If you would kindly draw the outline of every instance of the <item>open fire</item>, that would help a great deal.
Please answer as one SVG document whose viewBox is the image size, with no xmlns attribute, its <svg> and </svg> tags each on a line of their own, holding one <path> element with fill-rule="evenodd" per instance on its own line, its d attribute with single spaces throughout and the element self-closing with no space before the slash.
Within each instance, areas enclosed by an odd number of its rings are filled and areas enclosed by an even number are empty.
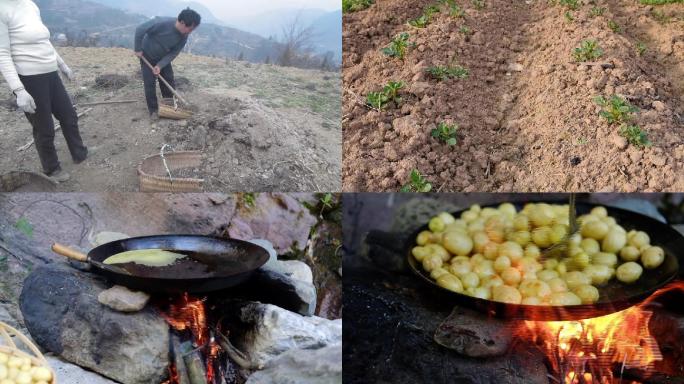
<svg viewBox="0 0 684 384">
<path fill-rule="evenodd" d="M 216 339 L 216 333 L 221 333 L 220 322 L 216 322 L 215 327 L 211 328 L 208 319 L 206 305 L 207 298 L 200 298 L 184 293 L 172 301 L 162 311 L 162 315 L 175 333 L 172 336 L 172 348 L 173 362 L 169 367 L 169 380 L 163 384 L 194 384 L 198 383 L 215 384 L 223 384 L 231 382 L 228 377 L 235 375 L 230 372 L 231 365 L 224 350 Z"/>
<path fill-rule="evenodd" d="M 654 372 L 654 365 L 664 359 L 658 344 L 648 327 L 653 313 L 648 308 L 648 304 L 665 293 L 675 291 L 684 292 L 684 282 L 677 282 L 658 291 L 642 304 L 605 316 L 575 321 L 525 321 L 516 334 L 522 340 L 532 340 L 545 353 L 554 376 L 553 382 L 565 384 L 591 384 L 636 383 L 636 381 L 624 380 L 625 369 L 636 368 L 648 374 Z"/>
</svg>

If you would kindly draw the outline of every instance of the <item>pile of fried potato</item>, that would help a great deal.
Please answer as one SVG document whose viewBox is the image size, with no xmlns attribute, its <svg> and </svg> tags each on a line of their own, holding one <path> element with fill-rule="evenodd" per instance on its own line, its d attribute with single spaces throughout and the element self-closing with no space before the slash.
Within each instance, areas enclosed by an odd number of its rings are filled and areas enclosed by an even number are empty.
<svg viewBox="0 0 684 384">
<path fill-rule="evenodd" d="M 502 203 L 496 208 L 473 205 L 457 218 L 444 211 L 429 221 L 429 231 L 423 231 L 416 236 L 417 246 L 411 250 L 413 256 L 439 285 L 447 289 L 479 298 L 515 304 L 564 306 L 596 303 L 600 296 L 599 287 L 616 278 L 623 283 L 630 284 L 638 281 L 644 270 L 657 268 L 663 263 L 665 254 L 662 248 L 651 245 L 648 234 L 641 231 L 627 231 L 608 215 L 605 207 L 597 206 L 588 214 L 578 217 L 580 232 L 570 237 L 564 257 L 547 257 L 542 263 L 540 258 L 544 250 L 562 241 L 569 231 L 569 213 L 567 205 L 538 204 L 528 203 L 519 213 L 511 203 Z"/>
<path fill-rule="evenodd" d="M 0 351 L 0 384 L 47 384 L 52 382 L 53 378 L 52 371 L 46 367 L 41 365 L 34 365 L 30 358 L 17 356 Z"/>
</svg>

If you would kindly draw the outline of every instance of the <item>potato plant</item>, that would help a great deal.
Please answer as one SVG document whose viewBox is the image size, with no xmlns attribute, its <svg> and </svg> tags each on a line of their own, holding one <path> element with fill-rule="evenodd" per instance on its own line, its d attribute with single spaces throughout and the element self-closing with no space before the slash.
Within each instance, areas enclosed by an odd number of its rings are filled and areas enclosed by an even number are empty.
<svg viewBox="0 0 684 384">
<path fill-rule="evenodd" d="M 439 6 L 432 5 L 427 7 L 424 11 L 422 15 L 417 18 L 408 21 L 408 25 L 418 28 L 423 28 L 427 27 L 430 23 L 434 14 L 440 12 Z"/>
<path fill-rule="evenodd" d="M 403 82 L 390 81 L 387 85 L 384 86 L 382 91 L 378 92 L 369 92 L 366 97 L 367 97 L 366 102 L 369 106 L 378 110 L 382 111 L 388 103 L 393 102 L 398 105 L 401 101 L 401 99 L 398 95 L 399 90 L 405 86 Z"/>
<path fill-rule="evenodd" d="M 359 11 L 367 8 L 374 4 L 374 0 L 342 0 L 342 9 L 344 13 Z"/>
<path fill-rule="evenodd" d="M 483 0 L 472 0 L 472 3 L 475 8 L 479 10 L 484 9 L 485 7 L 485 1 Z"/>
<path fill-rule="evenodd" d="M 431 130 L 431 136 L 436 139 L 445 143 L 449 146 L 453 146 L 457 144 L 457 137 L 458 125 L 454 124 L 448 124 L 445 122 L 440 122 L 437 128 Z"/>
<path fill-rule="evenodd" d="M 409 183 L 403 186 L 400 191 L 403 192 L 430 192 L 432 188 L 431 183 L 426 180 L 420 173 L 417 169 L 411 171 Z"/>
<path fill-rule="evenodd" d="M 638 125 L 631 125 L 625 124 L 621 126 L 619 131 L 619 135 L 625 138 L 628 142 L 630 144 L 640 148 L 651 146 L 651 143 L 647 136 L 647 133 L 641 129 Z"/>
<path fill-rule="evenodd" d="M 638 111 L 638 109 L 632 105 L 625 99 L 617 95 L 614 95 L 608 99 L 602 96 L 598 96 L 593 100 L 596 104 L 602 107 L 602 109 L 599 113 L 599 115 L 607 120 L 609 124 L 623 124 L 631 120 L 632 114 Z"/>
<path fill-rule="evenodd" d="M 459 33 L 464 34 L 462 35 L 468 36 L 472 34 L 472 33 L 471 29 L 467 26 L 464 25 L 459 28 Z"/>
<path fill-rule="evenodd" d="M 564 17 L 566 21 L 570 23 L 574 22 L 574 18 L 571 11 L 567 11 L 564 13 Z"/>
<path fill-rule="evenodd" d="M 463 79 L 468 77 L 469 73 L 468 69 L 458 65 L 453 66 L 433 66 L 426 69 L 427 74 L 438 81 L 443 81 L 447 80 L 451 78 Z"/>
<path fill-rule="evenodd" d="M 573 54 L 573 58 L 578 62 L 584 62 L 591 61 L 595 60 L 599 58 L 603 55 L 603 51 L 595 40 L 584 40 L 579 47 L 574 49 Z"/>
<path fill-rule="evenodd" d="M 592 7 L 589 13 L 589 16 L 593 18 L 596 17 L 602 16 L 604 13 L 606 9 L 606 8 L 599 7 L 593 6 L 595 7 Z"/>
<path fill-rule="evenodd" d="M 460 18 L 464 16 L 465 16 L 465 11 L 457 4 L 455 0 L 437 0 L 437 3 L 441 5 L 447 5 L 449 10 L 449 15 L 456 18 Z"/>
<path fill-rule="evenodd" d="M 381 52 L 388 56 L 403 59 L 409 47 L 410 47 L 414 44 L 409 43 L 409 39 L 410 37 L 409 33 L 403 32 L 394 37 L 394 38 L 387 47 L 381 49 Z"/>
<path fill-rule="evenodd" d="M 613 32 L 618 33 L 622 31 L 621 27 L 613 20 L 609 20 L 608 22 L 608 26 Z"/>
<path fill-rule="evenodd" d="M 647 47 L 645 43 L 640 41 L 636 43 L 636 49 L 639 56 L 643 56 L 645 53 L 647 49 Z"/>
<path fill-rule="evenodd" d="M 564 6 L 572 10 L 575 10 L 579 8 L 579 4 L 578 0 L 560 0 L 559 3 L 559 5 Z"/>
</svg>

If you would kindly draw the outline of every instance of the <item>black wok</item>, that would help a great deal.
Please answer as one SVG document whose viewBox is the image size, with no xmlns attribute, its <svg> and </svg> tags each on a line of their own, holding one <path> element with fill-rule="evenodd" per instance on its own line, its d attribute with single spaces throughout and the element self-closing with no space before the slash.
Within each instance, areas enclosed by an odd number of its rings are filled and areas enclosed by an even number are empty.
<svg viewBox="0 0 684 384">
<path fill-rule="evenodd" d="M 418 233 L 429 228 L 427 224 L 415 231 L 407 241 L 405 251 L 408 256 L 408 262 L 412 270 L 425 281 L 435 287 L 448 292 L 457 304 L 487 313 L 494 317 L 548 321 L 581 319 L 602 316 L 622 310 L 639 303 L 677 277 L 679 273 L 678 257 L 684 254 L 684 237 L 668 225 L 642 214 L 618 208 L 606 207 L 609 215 L 615 218 L 619 224 L 627 230 L 635 229 L 644 231 L 650 236 L 651 244 L 662 247 L 665 252 L 665 260 L 661 266 L 652 270 L 645 269 L 638 281 L 632 284 L 624 284 L 613 278 L 607 285 L 599 287 L 600 297 L 597 303 L 569 306 L 539 306 L 510 304 L 477 298 L 447 290 L 437 285 L 423 269 L 421 265 L 411 254 L 411 250 L 416 244 L 415 240 Z M 577 202 L 576 206 L 578 215 L 587 213 L 597 205 Z M 458 218 L 463 211 L 453 213 Z M 521 204 L 517 204 L 518 209 L 522 208 Z M 555 204 L 564 203 L 556 201 Z"/>
<path fill-rule="evenodd" d="M 245 241 L 233 239 L 224 239 L 206 236 L 192 235 L 159 235 L 124 239 L 103 244 L 94 248 L 86 255 L 55 243 L 52 248 L 55 252 L 76 260 L 89 263 L 94 271 L 106 277 L 115 283 L 137 290 L 151 292 L 179 293 L 184 292 L 195 293 L 215 291 L 238 285 L 248 279 L 253 272 L 268 261 L 270 254 L 262 247 Z M 122 252 L 140 249 L 161 249 L 188 255 L 169 266 L 153 267 L 132 263 L 108 265 L 102 263 L 106 258 Z"/>
</svg>

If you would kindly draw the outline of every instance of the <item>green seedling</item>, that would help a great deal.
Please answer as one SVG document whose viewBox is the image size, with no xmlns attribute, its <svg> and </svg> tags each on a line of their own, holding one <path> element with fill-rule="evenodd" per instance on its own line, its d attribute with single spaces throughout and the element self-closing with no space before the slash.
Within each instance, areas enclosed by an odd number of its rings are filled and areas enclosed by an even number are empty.
<svg viewBox="0 0 684 384">
<path fill-rule="evenodd" d="M 382 111 L 386 105 L 390 102 L 394 101 L 397 105 L 401 102 L 401 98 L 398 95 L 399 90 L 404 87 L 404 82 L 399 82 L 391 81 L 386 85 L 384 86 L 382 92 L 372 92 L 368 93 L 366 101 L 369 106 L 378 110 Z"/>
<path fill-rule="evenodd" d="M 457 137 L 458 125 L 454 124 L 450 125 L 444 122 L 440 122 L 437 128 L 436 128 L 431 131 L 431 135 L 432 137 L 444 142 L 449 146 L 453 146 L 457 144 Z"/>
<path fill-rule="evenodd" d="M 609 124 L 622 124 L 627 122 L 632 119 L 632 114 L 638 111 L 638 109 L 630 104 L 627 100 L 617 95 L 613 95 L 609 100 L 602 96 L 598 96 L 593 101 L 598 105 L 602 107 L 602 109 L 599 113 L 600 116 L 605 118 Z"/>
<path fill-rule="evenodd" d="M 579 5 L 578 0 L 560 0 L 559 3 L 562 6 L 564 6 L 572 10 L 575 10 L 579 8 Z"/>
<path fill-rule="evenodd" d="M 422 15 L 415 19 L 409 20 L 408 23 L 410 25 L 417 28 L 424 28 L 430 24 L 433 15 L 440 12 L 439 8 L 434 5 L 430 5 L 432 6 L 427 7 Z"/>
<path fill-rule="evenodd" d="M 573 17 L 571 12 L 569 11 L 567 11 L 564 13 L 564 17 L 566 21 L 572 23 L 574 21 L 574 17 Z"/>
<path fill-rule="evenodd" d="M 613 32 L 617 33 L 621 32 L 621 27 L 613 20 L 609 20 L 608 22 L 608 26 Z"/>
<path fill-rule="evenodd" d="M 580 137 L 578 138 L 577 139 L 577 144 L 580 145 L 584 145 L 588 143 L 588 140 L 586 138 Z"/>
<path fill-rule="evenodd" d="M 471 34 L 472 32 L 470 28 L 466 26 L 462 26 L 459 28 L 459 32 L 467 36 Z"/>
<path fill-rule="evenodd" d="M 476 9 L 480 10 L 484 8 L 485 6 L 485 1 L 483 0 L 472 0 L 472 4 L 474 5 Z"/>
<path fill-rule="evenodd" d="M 390 81 L 383 89 L 383 93 L 387 96 L 388 100 L 396 102 L 398 105 L 401 101 L 401 99 L 398 95 L 399 90 L 404 88 L 405 83 L 401 82 Z"/>
<path fill-rule="evenodd" d="M 619 135 L 625 138 L 628 142 L 630 144 L 640 148 L 651 146 L 652 144 L 648 138 L 646 132 L 642 130 L 639 126 L 635 125 L 625 125 L 621 126 L 619 131 Z"/>
<path fill-rule="evenodd" d="M 455 0 L 438 0 L 436 1 L 440 4 L 446 4 L 449 8 L 449 15 L 453 17 L 459 18 L 464 16 L 465 14 L 464 10 L 457 4 Z"/>
<path fill-rule="evenodd" d="M 342 0 L 342 9 L 344 13 L 359 11 L 367 8 L 374 4 L 374 0 Z"/>
<path fill-rule="evenodd" d="M 636 43 L 636 49 L 639 56 L 643 56 L 645 53 L 647 49 L 647 47 L 645 43 L 640 41 Z"/>
<path fill-rule="evenodd" d="M 594 8 L 593 6 L 589 13 L 589 16 L 593 18 L 594 17 L 602 16 L 604 13 L 606 9 L 607 8 L 597 7 L 595 6 Z"/>
<path fill-rule="evenodd" d="M 603 55 L 603 51 L 595 40 L 583 40 L 579 48 L 575 48 L 573 52 L 573 58 L 579 62 L 583 62 L 595 60 L 599 58 Z"/>
<path fill-rule="evenodd" d="M 403 186 L 400 191 L 403 192 L 430 192 L 433 186 L 422 176 L 418 170 L 414 169 L 411 173 L 409 183 Z"/>
<path fill-rule="evenodd" d="M 388 56 L 403 59 L 408 49 L 411 45 L 408 41 L 410 36 L 407 32 L 402 32 L 396 36 L 390 43 L 389 46 L 382 49 L 381 52 Z"/>
<path fill-rule="evenodd" d="M 429 18 L 425 15 L 424 14 L 418 17 L 419 18 L 409 20 L 408 23 L 411 26 L 418 28 L 425 28 L 430 22 Z"/>
<path fill-rule="evenodd" d="M 432 77 L 440 81 L 444 81 L 453 78 L 463 79 L 468 77 L 469 71 L 465 68 L 461 66 L 456 65 L 454 66 L 434 66 L 427 68 L 426 72 Z"/>
<path fill-rule="evenodd" d="M 389 100 L 387 96 L 384 92 L 369 92 L 367 95 L 367 104 L 371 107 L 376 109 L 382 111 Z"/>
</svg>

